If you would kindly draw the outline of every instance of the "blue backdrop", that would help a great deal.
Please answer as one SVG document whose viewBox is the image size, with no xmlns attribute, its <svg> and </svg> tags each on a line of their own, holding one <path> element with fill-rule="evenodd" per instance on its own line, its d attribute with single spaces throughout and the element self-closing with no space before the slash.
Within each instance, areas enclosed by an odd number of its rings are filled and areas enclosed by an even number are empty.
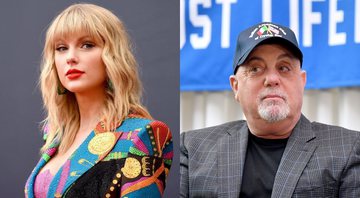
<svg viewBox="0 0 360 198">
<path fill-rule="evenodd" d="M 294 30 L 304 55 L 303 69 L 307 71 L 307 83 L 306 88 L 314 89 L 339 87 L 360 85 L 360 0 L 339 1 L 335 0 L 288 0 L 254 0 L 250 1 L 240 0 L 180 0 L 180 82 L 182 91 L 219 90 L 225 90 L 230 89 L 228 77 L 232 74 L 232 66 L 237 36 L 239 32 L 261 21 L 270 21 L 287 26 Z"/>
</svg>

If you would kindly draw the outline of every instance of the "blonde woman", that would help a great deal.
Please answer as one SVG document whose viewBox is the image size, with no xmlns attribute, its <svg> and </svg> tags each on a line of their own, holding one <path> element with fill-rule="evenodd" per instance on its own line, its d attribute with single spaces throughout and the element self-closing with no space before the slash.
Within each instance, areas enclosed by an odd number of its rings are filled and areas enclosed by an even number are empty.
<svg viewBox="0 0 360 198">
<path fill-rule="evenodd" d="M 172 138 L 169 128 L 163 123 L 152 119 L 149 113 L 140 101 L 142 88 L 137 71 L 137 64 L 131 50 L 131 46 L 125 29 L 121 21 L 112 13 L 106 9 L 92 4 L 76 4 L 67 8 L 54 19 L 47 31 L 44 49 L 40 80 L 41 89 L 44 105 L 47 115 L 43 123 L 45 144 L 41 149 L 42 157 L 28 179 L 25 189 L 25 196 L 38 198 L 47 197 L 161 197 L 165 186 L 165 182 L 172 160 Z"/>
</svg>

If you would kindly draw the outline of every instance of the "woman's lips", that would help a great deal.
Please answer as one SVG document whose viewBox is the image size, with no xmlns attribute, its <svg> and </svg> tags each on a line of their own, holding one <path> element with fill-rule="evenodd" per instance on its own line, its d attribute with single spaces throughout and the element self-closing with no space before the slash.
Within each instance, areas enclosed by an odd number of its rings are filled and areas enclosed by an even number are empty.
<svg viewBox="0 0 360 198">
<path fill-rule="evenodd" d="M 75 69 L 71 69 L 67 71 L 66 76 L 68 79 L 73 80 L 78 78 L 85 72 Z"/>
<path fill-rule="evenodd" d="M 73 80 L 78 78 L 84 73 L 70 73 L 72 74 L 68 74 L 67 77 L 68 79 Z"/>
</svg>

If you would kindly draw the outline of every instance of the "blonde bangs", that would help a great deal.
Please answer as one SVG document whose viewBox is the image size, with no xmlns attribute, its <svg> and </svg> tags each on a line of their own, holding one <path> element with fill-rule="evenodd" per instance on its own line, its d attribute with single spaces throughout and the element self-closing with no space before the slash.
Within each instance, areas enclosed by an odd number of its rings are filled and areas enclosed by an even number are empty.
<svg viewBox="0 0 360 198">
<path fill-rule="evenodd" d="M 55 48 L 55 42 L 62 39 L 66 39 L 72 36 L 80 33 L 85 34 L 90 37 L 98 44 L 102 46 L 104 42 L 103 37 L 99 34 L 100 30 L 104 28 L 101 20 L 97 16 L 92 14 L 87 13 L 92 13 L 86 10 L 86 7 L 82 7 L 74 5 L 68 8 L 57 17 L 49 28 L 47 35 L 47 41 L 46 46 L 53 52 Z"/>
</svg>

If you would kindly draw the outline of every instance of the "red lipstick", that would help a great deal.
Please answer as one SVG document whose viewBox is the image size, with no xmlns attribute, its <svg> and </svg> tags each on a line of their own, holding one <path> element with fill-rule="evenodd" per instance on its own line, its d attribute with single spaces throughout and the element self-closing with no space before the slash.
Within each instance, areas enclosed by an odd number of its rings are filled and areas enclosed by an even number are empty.
<svg viewBox="0 0 360 198">
<path fill-rule="evenodd" d="M 75 69 L 70 69 L 65 73 L 67 74 L 65 74 L 68 79 L 73 80 L 78 78 L 85 72 Z"/>
</svg>

